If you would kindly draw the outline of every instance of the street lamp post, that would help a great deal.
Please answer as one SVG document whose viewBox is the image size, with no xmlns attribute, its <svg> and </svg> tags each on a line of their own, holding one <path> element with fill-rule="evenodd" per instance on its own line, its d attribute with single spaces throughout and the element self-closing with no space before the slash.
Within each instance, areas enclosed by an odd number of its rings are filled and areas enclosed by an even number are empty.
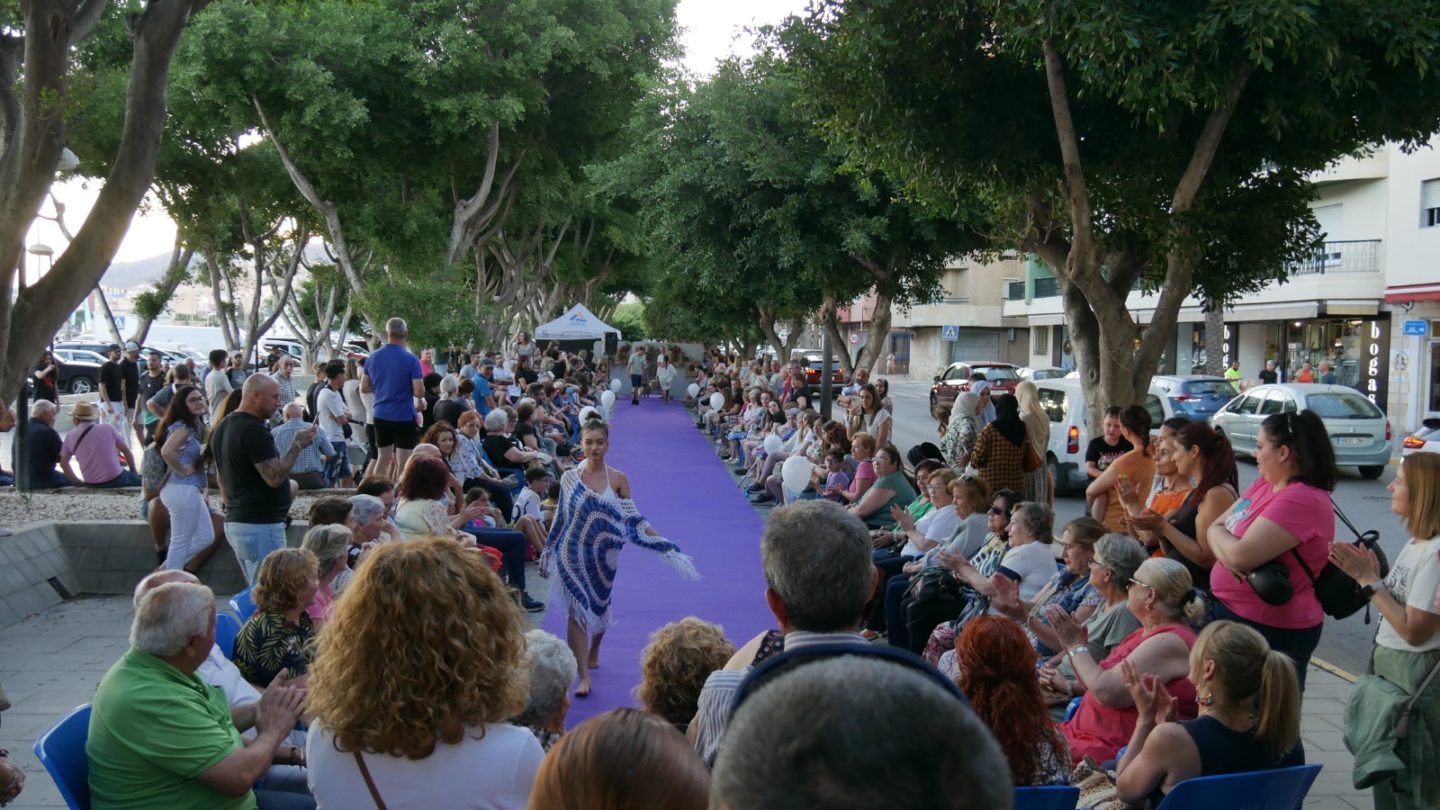
<svg viewBox="0 0 1440 810">
<path fill-rule="evenodd" d="M 23 368 L 25 376 L 24 381 L 17 395 L 15 410 L 16 425 L 15 458 L 15 486 L 20 493 L 28 494 L 31 490 L 28 458 L 29 422 L 29 393 L 32 377 L 30 371 L 30 367 L 27 363 Z M 53 249 L 42 243 L 35 243 L 26 250 L 35 257 L 37 268 L 37 279 L 41 274 L 39 265 L 42 258 L 49 262 L 53 259 Z M 23 271 L 20 276 L 23 283 Z"/>
</svg>

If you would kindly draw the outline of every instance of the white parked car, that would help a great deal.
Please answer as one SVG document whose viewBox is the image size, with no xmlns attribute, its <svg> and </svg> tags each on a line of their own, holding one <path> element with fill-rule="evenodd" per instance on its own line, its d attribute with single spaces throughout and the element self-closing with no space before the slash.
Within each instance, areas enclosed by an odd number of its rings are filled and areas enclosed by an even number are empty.
<svg viewBox="0 0 1440 810">
<path fill-rule="evenodd" d="M 1380 477 L 1391 457 L 1391 427 L 1383 412 L 1364 395 L 1350 387 L 1338 385 L 1282 383 L 1256 386 L 1239 395 L 1209 419 L 1216 430 L 1227 436 L 1236 454 L 1253 456 L 1256 448 L 1256 438 L 1263 420 L 1272 415 L 1312 410 L 1322 419 L 1330 435 L 1338 466 L 1357 466 L 1361 476 L 1372 479 Z"/>
<path fill-rule="evenodd" d="M 1406 437 L 1402 443 L 1402 456 L 1418 452 L 1427 452 L 1440 453 L 1440 418 L 1424 418 L 1421 427 L 1410 436 Z"/>
<path fill-rule="evenodd" d="M 1066 377 L 1034 381 L 1040 402 L 1050 419 L 1051 424 L 1046 459 L 1060 492 L 1082 490 L 1089 484 L 1084 454 L 1090 440 L 1088 433 L 1085 404 L 1079 379 Z M 1164 420 L 1177 415 L 1173 410 L 1169 397 L 1159 388 L 1151 386 L 1144 403 L 1152 418 L 1152 432 L 1158 432 L 1160 425 Z"/>
</svg>

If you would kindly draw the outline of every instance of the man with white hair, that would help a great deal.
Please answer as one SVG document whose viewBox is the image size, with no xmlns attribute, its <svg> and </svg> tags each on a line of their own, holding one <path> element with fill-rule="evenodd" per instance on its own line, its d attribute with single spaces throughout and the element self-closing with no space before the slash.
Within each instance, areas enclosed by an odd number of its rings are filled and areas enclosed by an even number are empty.
<svg viewBox="0 0 1440 810">
<path fill-rule="evenodd" d="M 296 360 L 287 354 L 282 356 L 276 361 L 272 375 L 279 387 L 281 408 L 274 413 L 271 418 L 272 424 L 277 425 L 284 420 L 284 406 L 297 401 L 297 392 L 294 386 L 293 377 L 293 371 L 297 364 Z"/>
<path fill-rule="evenodd" d="M 140 596 L 130 634 L 131 647 L 103 678 L 94 696 L 86 744 L 93 809 L 100 810 L 134 810 L 169 807 L 200 807 L 230 810 L 315 807 L 313 799 L 300 794 L 253 790 L 253 785 L 267 772 L 281 744 L 303 711 L 304 690 L 284 684 L 272 685 L 248 713 L 258 731 L 253 740 L 243 740 L 222 689 L 203 682 L 195 673 L 209 656 L 215 641 L 214 593 L 207 587 L 191 582 L 169 582 Z"/>
<path fill-rule="evenodd" d="M 526 649 L 523 660 L 529 676 L 529 696 L 526 708 L 509 722 L 514 725 L 526 727 L 535 735 L 543 750 L 548 752 L 564 733 L 566 716 L 570 707 L 569 687 L 577 675 L 577 665 L 573 654 L 565 642 L 552 634 L 540 629 L 532 629 L 526 633 Z"/>
<path fill-rule="evenodd" d="M 57 467 L 63 446 L 61 437 L 54 427 L 58 409 L 55 403 L 42 399 L 31 402 L 28 424 L 28 436 L 25 444 L 26 464 L 25 471 L 30 489 L 50 489 L 70 486 L 70 482 Z M 20 445 L 19 441 L 12 443 L 12 461 L 18 477 L 20 466 L 17 462 Z"/>
<path fill-rule="evenodd" d="M 964 702 L 931 676 L 894 662 L 861 656 L 842 656 L 798 665 L 760 686 L 736 711 L 713 773 L 710 806 L 719 810 L 807 810 L 818 807 L 842 810 L 893 807 L 941 810 L 1006 810 L 1013 804 L 1013 788 L 1006 759 L 992 733 Z"/>
<path fill-rule="evenodd" d="M 375 394 L 375 401 L 371 413 L 376 435 L 377 461 L 375 474 L 397 480 L 420 437 L 416 417 L 424 395 L 423 373 L 419 359 L 406 348 L 408 325 L 399 317 L 386 321 L 387 343 L 367 358 L 361 378 L 361 392 Z"/>
<path fill-rule="evenodd" d="M 290 472 L 289 478 L 296 482 L 301 490 L 323 489 L 329 485 L 325 473 L 331 448 L 330 444 L 317 434 L 317 440 L 301 450 Z M 311 424 L 304 420 L 304 405 L 292 401 L 282 407 L 283 422 L 271 430 L 277 451 L 283 455 L 288 453 L 298 434 L 311 428 Z"/>
</svg>

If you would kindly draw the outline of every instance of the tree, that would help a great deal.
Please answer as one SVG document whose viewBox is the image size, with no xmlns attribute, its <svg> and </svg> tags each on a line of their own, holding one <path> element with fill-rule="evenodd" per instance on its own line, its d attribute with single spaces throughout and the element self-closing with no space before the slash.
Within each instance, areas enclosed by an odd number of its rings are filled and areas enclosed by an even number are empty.
<svg viewBox="0 0 1440 810">
<path fill-rule="evenodd" d="M 1172 337 L 1180 305 L 1191 292 L 1220 305 L 1284 275 L 1287 264 L 1312 254 L 1319 234 L 1306 205 L 1314 191 L 1306 176 L 1340 157 L 1387 140 L 1416 144 L 1440 127 L 1440 90 L 1429 71 L 1440 47 L 1440 20 L 1426 0 L 1399 0 L 1378 5 L 1360 0 L 1239 0 L 1221 5 L 1131 0 L 963 0 L 926 4 L 862 0 L 823 0 L 807 20 L 788 26 L 780 41 L 799 68 L 805 95 L 829 135 L 853 150 L 858 163 L 890 171 L 936 210 L 989 232 L 995 249 L 1018 247 L 1042 259 L 1061 283 L 1065 310 L 1092 417 L 1110 403 L 1137 402 Z M 1125 299 L 1136 286 L 1159 293 L 1151 323 L 1141 338 Z"/>
<path fill-rule="evenodd" d="M 44 278 L 29 288 L 23 284 L 24 239 L 54 181 L 66 141 L 68 89 L 75 47 L 87 38 L 108 11 L 105 0 L 28 0 L 0 3 L 0 400 L 7 401 L 18 392 L 42 347 L 99 280 L 112 259 L 153 175 L 166 110 L 165 97 L 170 61 L 186 25 L 207 6 L 209 0 L 149 0 L 136 7 L 109 12 L 127 19 L 131 66 L 124 97 L 124 118 L 113 166 L 90 214 Z"/>
</svg>

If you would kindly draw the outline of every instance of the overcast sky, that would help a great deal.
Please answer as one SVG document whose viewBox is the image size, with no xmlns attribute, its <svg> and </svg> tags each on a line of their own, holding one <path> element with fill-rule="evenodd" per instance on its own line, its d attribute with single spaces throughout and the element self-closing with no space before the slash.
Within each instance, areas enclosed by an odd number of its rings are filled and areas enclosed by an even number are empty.
<svg viewBox="0 0 1440 810">
<path fill-rule="evenodd" d="M 684 66 L 692 73 L 701 76 L 712 74 L 716 62 L 731 54 L 746 55 L 751 53 L 753 36 L 745 33 L 745 28 L 778 22 L 791 14 L 803 12 L 807 0 L 679 0 L 678 21 L 682 29 L 681 42 L 685 50 Z M 152 204 L 148 213 L 137 214 L 116 256 L 116 262 L 134 261 L 170 252 L 175 234 L 174 225 L 157 205 Z M 71 232 L 77 231 L 104 181 L 71 180 L 56 184 L 54 191 L 66 206 L 66 222 Z M 65 240 L 53 223 L 38 219 L 26 244 L 42 243 L 52 247 L 57 255 L 64 250 Z M 27 255 L 27 274 L 33 282 L 39 268 L 35 257 Z M 47 201 L 42 210 L 43 215 L 50 216 L 55 212 Z"/>
</svg>

